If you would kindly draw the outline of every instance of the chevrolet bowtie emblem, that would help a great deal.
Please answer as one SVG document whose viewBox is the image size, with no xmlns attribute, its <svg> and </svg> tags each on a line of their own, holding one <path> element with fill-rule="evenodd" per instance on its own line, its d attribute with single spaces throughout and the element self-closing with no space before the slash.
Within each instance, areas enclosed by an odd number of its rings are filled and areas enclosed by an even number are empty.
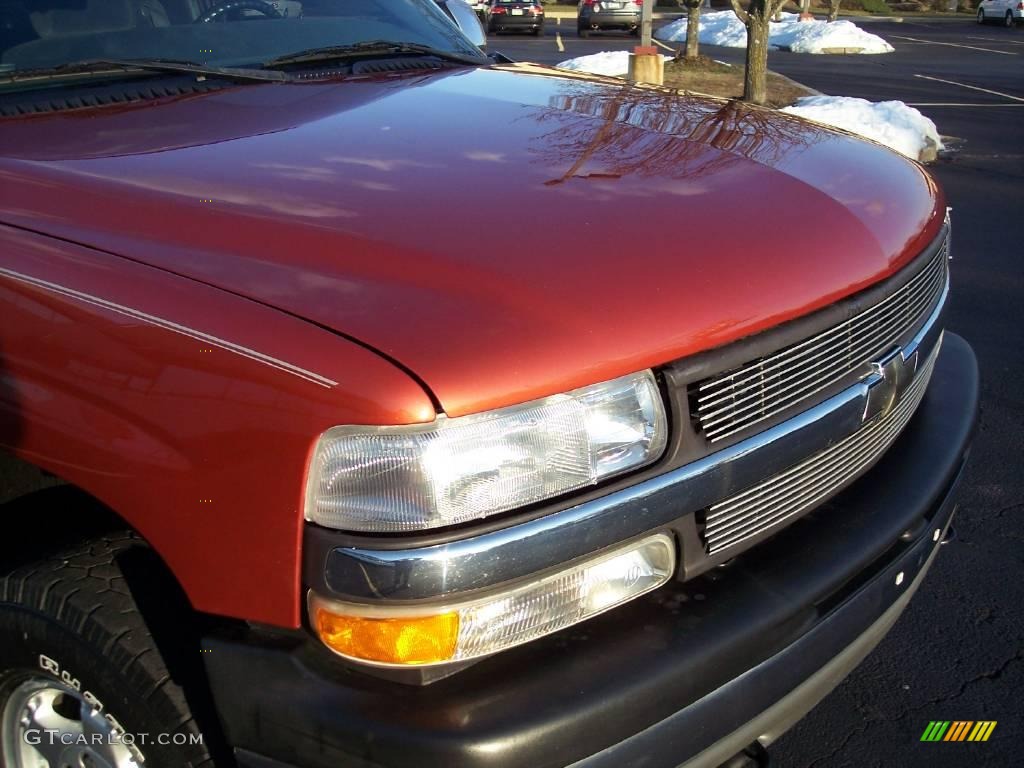
<svg viewBox="0 0 1024 768">
<path fill-rule="evenodd" d="M 872 371 L 866 380 L 868 391 L 867 399 L 862 419 L 865 423 L 879 417 L 883 417 L 891 412 L 913 380 L 917 370 L 918 354 L 916 350 L 908 357 L 901 348 L 896 347 L 880 360 L 871 363 Z"/>
</svg>

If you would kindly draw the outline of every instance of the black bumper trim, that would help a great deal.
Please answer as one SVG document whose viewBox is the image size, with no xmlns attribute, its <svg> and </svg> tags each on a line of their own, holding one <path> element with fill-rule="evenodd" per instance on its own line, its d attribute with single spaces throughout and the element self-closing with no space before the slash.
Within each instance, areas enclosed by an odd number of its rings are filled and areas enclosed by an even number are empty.
<svg viewBox="0 0 1024 768">
<path fill-rule="evenodd" d="M 869 629 L 905 592 L 937 544 L 932 538 L 953 513 L 953 491 L 966 457 L 978 409 L 978 373 L 973 353 L 963 340 L 948 333 L 928 393 L 904 434 L 867 475 L 823 507 L 747 553 L 728 569 L 682 584 L 673 584 L 585 624 L 495 656 L 431 686 L 412 688 L 343 669 L 312 642 L 258 643 L 253 636 L 207 638 L 204 658 L 227 737 L 234 747 L 304 768 L 353 767 L 559 768 L 575 762 L 604 766 L 602 754 L 616 753 L 616 765 L 677 766 L 728 735 L 796 688 Z M 658 730 L 657 740 L 642 738 Z"/>
<path fill-rule="evenodd" d="M 844 645 L 843 641 L 860 626 L 863 619 L 860 611 L 841 606 L 828 620 L 816 626 L 789 647 L 681 711 L 628 739 L 574 764 L 573 768 L 620 768 L 636 755 L 659 755 L 653 765 L 674 765 L 678 762 L 673 735 L 684 729 L 702 725 L 703 736 L 714 745 L 735 741 L 735 746 L 708 763 L 700 759 L 711 749 L 706 749 L 681 768 L 714 768 L 755 740 L 763 737 L 762 732 L 738 738 L 734 735 L 744 730 L 742 724 L 731 733 L 723 731 L 716 723 L 750 722 L 776 705 L 777 681 L 784 678 L 806 681 L 827 668 L 814 666 L 823 655 L 836 659 L 851 648 L 866 644 L 865 656 L 886 633 L 877 634 L 876 625 L 885 624 L 885 632 L 905 608 L 938 551 L 939 544 L 924 536 L 906 554 L 890 565 L 856 596 L 856 601 L 885 601 L 901 591 L 895 586 L 896 574 L 903 574 L 900 584 L 907 592 L 907 600 L 896 598 L 892 605 L 851 643 Z M 937 516 L 932 518 L 928 530 L 945 531 L 955 511 L 951 497 Z M 808 693 L 812 700 L 797 696 L 788 706 L 808 712 L 829 690 Z M 764 729 L 774 737 L 781 735 L 770 718 Z M 790 713 L 781 711 L 777 717 L 784 721 Z M 888 621 L 890 611 L 896 615 Z"/>
</svg>

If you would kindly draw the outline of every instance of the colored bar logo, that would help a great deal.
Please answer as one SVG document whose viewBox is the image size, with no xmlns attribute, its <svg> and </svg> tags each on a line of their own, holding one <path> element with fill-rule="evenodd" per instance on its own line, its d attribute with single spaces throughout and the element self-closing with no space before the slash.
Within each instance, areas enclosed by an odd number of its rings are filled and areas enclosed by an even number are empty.
<svg viewBox="0 0 1024 768">
<path fill-rule="evenodd" d="M 931 721 L 926 728 L 919 741 L 935 742 L 939 741 L 960 742 L 966 741 L 977 742 L 988 741 L 998 721 Z"/>
</svg>

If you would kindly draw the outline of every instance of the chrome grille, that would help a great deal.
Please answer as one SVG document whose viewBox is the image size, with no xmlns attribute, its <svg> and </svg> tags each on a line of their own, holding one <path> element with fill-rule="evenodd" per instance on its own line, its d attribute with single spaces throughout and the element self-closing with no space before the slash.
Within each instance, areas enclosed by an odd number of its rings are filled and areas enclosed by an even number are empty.
<svg viewBox="0 0 1024 768">
<path fill-rule="evenodd" d="M 940 347 L 939 343 L 897 405 L 889 414 L 866 425 L 840 442 L 769 479 L 710 507 L 705 532 L 708 554 L 715 554 L 731 547 L 819 504 L 839 488 L 866 470 L 893 442 L 913 415 L 925 392 Z"/>
<path fill-rule="evenodd" d="M 947 240 L 923 270 L 893 294 L 857 315 L 807 340 L 703 382 L 697 386 L 696 415 L 702 432 L 711 443 L 718 442 L 772 417 L 826 389 L 861 369 L 880 354 L 889 350 L 911 331 L 939 300 L 947 279 Z"/>
</svg>

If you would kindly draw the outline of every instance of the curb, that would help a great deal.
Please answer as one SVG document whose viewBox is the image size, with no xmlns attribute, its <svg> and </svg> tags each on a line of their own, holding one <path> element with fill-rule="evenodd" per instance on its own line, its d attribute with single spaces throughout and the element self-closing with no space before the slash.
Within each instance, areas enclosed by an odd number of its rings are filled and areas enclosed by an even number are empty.
<svg viewBox="0 0 1024 768">
<path fill-rule="evenodd" d="M 796 87 L 805 89 L 815 96 L 825 96 L 827 94 L 812 88 L 801 82 L 795 80 L 773 70 L 768 70 L 770 73 Z"/>
</svg>

